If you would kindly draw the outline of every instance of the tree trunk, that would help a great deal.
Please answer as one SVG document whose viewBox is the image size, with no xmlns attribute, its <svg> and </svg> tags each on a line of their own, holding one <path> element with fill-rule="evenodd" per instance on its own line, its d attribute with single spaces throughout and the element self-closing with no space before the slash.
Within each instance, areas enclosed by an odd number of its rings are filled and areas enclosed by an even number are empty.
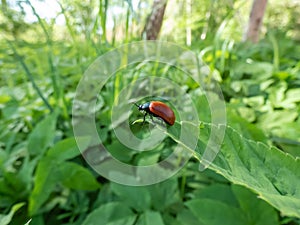
<svg viewBox="0 0 300 225">
<path fill-rule="evenodd" d="M 166 6 L 167 4 L 167 0 L 154 0 L 152 11 L 146 23 L 143 33 L 143 35 L 145 35 L 147 40 L 156 40 L 161 29 L 162 24 Z"/>
<path fill-rule="evenodd" d="M 259 38 L 259 34 L 265 11 L 267 3 L 267 0 L 254 0 L 253 3 L 249 19 L 248 27 L 244 37 L 244 40 L 250 41 L 254 43 L 258 42 Z"/>
</svg>

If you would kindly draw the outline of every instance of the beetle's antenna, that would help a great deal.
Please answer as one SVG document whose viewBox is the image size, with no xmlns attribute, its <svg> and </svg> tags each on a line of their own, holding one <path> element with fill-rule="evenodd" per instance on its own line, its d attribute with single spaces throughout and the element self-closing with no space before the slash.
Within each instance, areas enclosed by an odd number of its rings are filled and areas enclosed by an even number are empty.
<svg viewBox="0 0 300 225">
<path fill-rule="evenodd" d="M 138 108 L 140 106 L 135 102 L 134 101 L 134 106 L 135 104 Z"/>
</svg>

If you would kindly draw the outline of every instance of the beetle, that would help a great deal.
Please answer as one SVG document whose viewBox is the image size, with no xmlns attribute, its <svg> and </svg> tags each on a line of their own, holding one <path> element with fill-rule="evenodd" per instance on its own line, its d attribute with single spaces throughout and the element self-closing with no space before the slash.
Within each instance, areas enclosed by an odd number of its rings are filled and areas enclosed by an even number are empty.
<svg viewBox="0 0 300 225">
<path fill-rule="evenodd" d="M 175 120 L 175 115 L 172 109 L 166 104 L 162 102 L 158 101 L 151 101 L 140 105 L 134 103 L 138 108 L 139 111 L 145 111 L 146 113 L 144 114 L 143 123 L 145 122 L 145 119 L 148 114 L 149 114 L 151 118 L 152 120 L 152 116 L 161 118 L 164 122 L 171 126 L 174 124 Z"/>
</svg>

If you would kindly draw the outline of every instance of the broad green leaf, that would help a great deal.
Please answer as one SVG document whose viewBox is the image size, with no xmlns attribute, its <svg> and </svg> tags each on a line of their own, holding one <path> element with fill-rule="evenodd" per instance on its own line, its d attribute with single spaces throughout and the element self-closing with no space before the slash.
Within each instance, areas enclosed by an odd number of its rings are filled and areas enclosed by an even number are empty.
<svg viewBox="0 0 300 225">
<path fill-rule="evenodd" d="M 83 167 L 78 164 L 71 162 L 64 162 L 60 164 L 58 169 L 59 171 L 62 183 L 66 186 L 73 189 L 86 190 L 95 190 L 99 188 L 100 186 L 99 184 L 89 170 Z"/>
<path fill-rule="evenodd" d="M 10 224 L 11 221 L 13 216 L 16 212 L 17 211 L 23 206 L 26 204 L 24 203 L 19 203 L 15 204 L 7 215 L 1 214 L 0 215 L 0 224 L 2 225 L 6 225 Z"/>
<path fill-rule="evenodd" d="M 176 213 L 176 217 L 174 217 L 174 214 L 170 213 L 160 212 L 161 216 L 163 219 L 164 224 L 167 225 L 181 225 L 186 224 L 193 225 L 188 223 L 184 223 L 182 224 L 179 220 L 177 216 L 179 212 Z M 182 210 L 182 208 L 180 208 L 180 213 Z M 196 225 L 200 225 L 202 224 L 198 224 Z"/>
<path fill-rule="evenodd" d="M 37 167 L 34 179 L 34 188 L 29 198 L 29 215 L 33 215 L 36 214 L 39 209 L 42 205 L 48 198 L 53 189 L 57 183 L 60 179 L 60 174 L 58 170 L 58 165 L 56 161 L 50 158 L 46 157 L 42 159 L 41 159 Z"/>
<path fill-rule="evenodd" d="M 165 210 L 173 204 L 180 201 L 180 199 L 178 187 L 178 183 L 176 179 L 168 179 L 166 181 L 148 186 L 149 191 L 150 191 L 153 208 L 158 211 L 163 211 Z"/>
<path fill-rule="evenodd" d="M 85 168 L 77 164 L 70 162 L 60 162 L 54 158 L 48 157 L 44 157 L 39 162 L 36 170 L 34 182 L 34 188 L 30 196 L 29 201 L 29 214 L 32 215 L 36 214 L 41 206 L 45 203 L 57 183 L 62 183 L 66 186 L 70 188 L 84 190 L 94 190 L 100 187 L 92 174 Z"/>
<path fill-rule="evenodd" d="M 287 138 L 272 137 L 273 142 L 276 143 L 277 146 L 280 146 L 281 149 L 286 152 L 294 156 L 295 157 L 300 157 L 300 141 L 296 141 L 300 136 L 298 136 L 298 137 L 292 140 Z M 299 131 L 295 130 L 294 136 L 295 135 L 299 133 L 300 133 Z"/>
<path fill-rule="evenodd" d="M 241 117 L 245 119 L 249 122 L 254 122 L 256 119 L 255 111 L 251 108 L 245 107 L 240 107 L 237 109 L 238 113 L 242 116 Z"/>
<path fill-rule="evenodd" d="M 286 101 L 291 102 L 289 103 L 293 103 L 300 102 L 300 88 L 296 88 L 298 89 L 289 89 L 286 93 Z"/>
<path fill-rule="evenodd" d="M 123 162 L 129 162 L 132 158 L 135 152 L 133 151 L 131 150 L 133 149 L 128 148 L 118 141 L 114 141 L 113 143 L 107 146 L 107 149 L 112 155 L 113 156 L 119 160 Z M 122 151 L 119 150 L 123 149 L 122 150 Z"/>
<path fill-rule="evenodd" d="M 136 218 L 136 215 L 131 211 L 129 207 L 121 203 L 117 202 L 112 202 L 101 206 L 90 213 L 87 217 L 82 224 L 83 225 L 133 225 Z"/>
<path fill-rule="evenodd" d="M 236 131 L 230 127 L 223 125 L 213 127 L 215 131 L 226 129 L 222 144 L 216 157 L 210 165 L 209 168 L 222 175 L 234 184 L 238 184 L 246 187 L 252 190 L 256 193 L 263 199 L 276 208 L 284 215 L 289 216 L 300 217 L 300 162 L 299 158 L 295 158 L 290 155 L 285 153 L 274 147 L 270 147 L 260 142 L 257 142 L 246 139 Z M 210 130 L 213 125 L 204 123 L 200 127 L 200 139 L 196 149 L 191 149 L 185 145 L 184 146 L 188 151 L 192 152 L 197 159 L 204 161 L 201 157 L 210 137 Z M 168 133 L 169 136 L 180 144 L 182 144 L 175 135 Z M 214 151 L 219 150 L 214 148 Z"/>
<path fill-rule="evenodd" d="M 173 204 L 180 202 L 180 200 L 178 188 L 178 184 L 176 179 L 170 179 L 163 182 L 147 186 L 128 186 L 122 185 L 115 183 L 111 183 L 111 190 L 126 204 L 132 208 L 139 212 L 143 212 L 149 210 L 153 207 L 154 210 L 160 211 L 164 211 Z"/>
<path fill-rule="evenodd" d="M 203 223 L 199 221 L 195 215 L 190 211 L 192 210 L 184 209 L 183 210 L 179 212 L 177 216 L 177 220 L 183 225 L 204 225 Z"/>
<path fill-rule="evenodd" d="M 55 158 L 59 161 L 63 161 L 66 160 L 71 159 L 77 156 L 81 153 L 78 148 L 76 140 L 77 140 L 77 138 L 71 137 L 72 138 L 65 139 L 58 142 L 51 148 L 47 151 L 47 157 L 51 157 Z M 81 144 L 85 141 L 86 141 L 86 146 L 88 146 L 89 138 L 79 137 L 81 138 L 78 138 Z"/>
<path fill-rule="evenodd" d="M 57 117 L 56 113 L 53 113 L 44 118 L 41 122 L 40 121 L 29 135 L 28 140 L 28 152 L 32 155 L 43 155 L 43 154 L 46 150 L 52 143 L 55 136 L 55 128 Z"/>
<path fill-rule="evenodd" d="M 161 216 L 159 212 L 151 211 L 147 211 L 140 215 L 140 216 L 137 222 L 136 221 L 136 225 L 164 225 L 164 223 Z"/>
<path fill-rule="evenodd" d="M 295 110 L 283 110 L 281 111 L 275 111 L 269 112 L 260 116 L 258 122 L 259 124 L 263 129 L 272 131 L 272 133 L 277 133 L 272 130 L 280 129 L 284 124 L 293 122 L 298 116 L 298 112 Z"/>
<path fill-rule="evenodd" d="M 186 204 L 193 214 L 198 220 L 200 223 L 212 225 L 239 225 L 243 224 L 244 225 L 249 225 L 247 224 L 245 215 L 242 214 L 240 209 L 237 208 L 226 204 L 220 201 L 209 199 L 197 199 L 189 201 Z"/>
<path fill-rule="evenodd" d="M 273 75 L 273 66 L 271 63 L 265 62 L 254 62 L 256 61 L 248 63 L 240 62 L 233 68 L 233 73 L 231 74 L 235 76 L 232 78 L 239 80 L 246 74 L 251 74 L 253 79 L 261 80 L 265 80 Z"/>
<path fill-rule="evenodd" d="M 219 174 L 218 174 L 211 170 L 205 170 L 201 173 L 197 172 L 194 171 L 198 171 L 199 167 L 199 162 L 194 161 L 196 162 L 189 162 L 185 168 L 187 169 L 183 171 L 183 175 L 190 181 L 185 184 L 189 187 L 197 190 L 201 189 L 206 186 L 217 182 L 218 183 L 229 183 L 227 182 L 229 181 Z"/>
<path fill-rule="evenodd" d="M 248 190 L 242 187 L 237 185 L 233 185 L 231 189 L 234 193 L 239 203 L 240 207 L 245 215 L 249 215 L 247 219 L 249 224 L 264 225 L 270 224 L 271 225 L 279 224 L 278 220 L 278 216 L 277 213 L 274 208 L 273 208 L 265 202 L 260 199 L 258 199 L 256 195 Z"/>
<path fill-rule="evenodd" d="M 274 85 L 269 88 L 268 89 L 269 94 L 268 99 L 274 107 L 281 107 L 281 104 L 285 97 L 285 93 L 287 89 L 287 84 L 284 82 L 280 82 L 282 83 L 276 84 Z"/>
<path fill-rule="evenodd" d="M 263 106 L 265 103 L 265 101 L 264 96 L 260 95 L 251 97 L 247 98 L 243 98 L 242 100 L 244 104 L 245 103 L 247 105 L 248 105 L 253 108 L 254 106 L 255 108 Z"/>
<path fill-rule="evenodd" d="M 225 136 L 219 152 L 216 158 L 210 166 L 211 169 L 222 175 L 233 183 L 242 185 L 249 188 L 258 194 L 260 198 L 264 199 L 279 210 L 280 210 L 283 215 L 300 217 L 300 160 L 282 152 L 276 148 L 268 146 L 264 144 L 245 139 L 236 131 L 229 127 L 223 127 L 223 125 L 218 127 L 218 129 L 226 128 Z M 201 136 L 200 134 L 201 143 L 199 143 L 197 150 L 198 153 L 204 150 L 210 133 L 210 126 L 212 125 L 205 124 L 201 130 Z"/>
<path fill-rule="evenodd" d="M 201 121 L 208 122 L 212 121 L 211 120 L 211 114 L 210 107 L 208 101 L 206 97 L 203 93 L 199 93 L 199 91 L 201 90 L 197 89 L 193 91 L 192 95 L 191 95 L 195 104 L 195 106 L 197 109 L 201 109 L 202 110 L 198 110 L 198 117 L 201 118 Z M 218 97 L 216 94 L 211 93 L 211 96 L 216 97 L 214 96 Z"/>
<path fill-rule="evenodd" d="M 151 208 L 151 197 L 147 187 L 143 186 L 127 186 L 115 183 L 111 183 L 111 189 L 125 204 L 139 212 L 144 211 Z"/>
<path fill-rule="evenodd" d="M 230 188 L 229 185 L 215 183 L 207 187 L 197 190 L 193 193 L 193 198 L 198 199 L 210 199 L 222 202 L 226 204 L 234 207 L 238 207 L 240 205 L 239 204 L 234 195 L 234 194 Z"/>
<path fill-rule="evenodd" d="M 300 125 L 300 121 L 298 122 L 290 122 L 284 123 L 284 126 L 282 126 L 276 130 L 276 133 L 278 137 L 282 138 L 282 143 L 299 145 L 300 139 L 300 128 L 299 130 Z M 278 141 L 280 142 L 279 139 Z M 300 149 L 299 150 L 300 152 Z"/>
<path fill-rule="evenodd" d="M 78 149 L 75 138 L 68 138 L 57 143 L 47 152 L 47 156 L 43 157 L 39 162 L 35 173 L 34 182 L 34 188 L 30 196 L 29 201 L 29 214 L 34 215 L 45 202 L 49 196 L 52 192 L 55 186 L 59 182 L 64 182 L 67 186 L 69 185 L 76 189 L 84 189 L 84 190 L 93 188 L 96 186 L 98 187 L 94 177 L 87 170 L 82 167 L 75 165 L 71 165 L 67 162 L 64 162 L 65 160 L 73 158 L 80 154 L 80 152 Z M 81 138 L 82 144 L 86 139 Z M 79 183 L 78 179 L 82 179 Z M 76 179 L 76 175 L 78 176 Z"/>
<path fill-rule="evenodd" d="M 161 157 L 161 151 L 148 151 L 150 152 L 145 151 L 143 152 L 138 154 L 135 158 L 136 161 L 138 166 L 143 166 L 152 165 L 158 162 L 159 162 L 159 158 Z M 159 150 L 159 147 L 158 148 Z"/>
<path fill-rule="evenodd" d="M 228 122 L 228 124 L 238 131 L 243 134 L 243 136 L 249 139 L 262 142 L 267 143 L 268 139 L 261 129 L 260 129 L 255 125 L 251 123 L 250 123 L 246 120 L 238 115 L 237 114 L 234 110 L 229 107 L 227 109 L 229 113 L 228 114 L 227 118 Z"/>
<path fill-rule="evenodd" d="M 209 224 L 237 224 L 250 225 L 254 224 L 259 225 L 274 225 L 279 224 L 277 213 L 275 209 L 262 200 L 257 198 L 255 194 L 243 187 L 235 185 L 231 186 L 227 185 L 216 184 L 216 185 L 209 186 L 201 190 L 189 201 L 186 204 L 191 211 L 200 223 Z M 226 198 L 222 195 L 228 196 Z"/>
<path fill-rule="evenodd" d="M 6 103 L 2 110 L 1 108 L 2 117 L 3 119 L 8 120 L 13 119 L 17 119 L 21 117 L 20 115 L 20 111 L 25 111 L 25 108 L 20 106 L 18 102 L 12 101 L 7 103 Z"/>
</svg>

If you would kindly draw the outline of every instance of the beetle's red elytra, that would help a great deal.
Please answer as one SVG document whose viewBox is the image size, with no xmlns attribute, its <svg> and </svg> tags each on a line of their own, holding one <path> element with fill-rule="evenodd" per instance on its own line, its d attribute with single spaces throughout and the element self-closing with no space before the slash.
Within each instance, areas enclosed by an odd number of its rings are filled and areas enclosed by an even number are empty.
<svg viewBox="0 0 300 225">
<path fill-rule="evenodd" d="M 144 115 L 144 119 L 143 123 L 145 121 L 145 117 L 149 114 L 151 118 L 152 116 L 161 118 L 164 122 L 171 126 L 174 125 L 175 121 L 175 115 L 172 109 L 166 104 L 162 102 L 158 101 L 151 101 L 141 105 L 135 104 L 138 108 L 140 111 L 144 111 L 146 112 Z"/>
</svg>

